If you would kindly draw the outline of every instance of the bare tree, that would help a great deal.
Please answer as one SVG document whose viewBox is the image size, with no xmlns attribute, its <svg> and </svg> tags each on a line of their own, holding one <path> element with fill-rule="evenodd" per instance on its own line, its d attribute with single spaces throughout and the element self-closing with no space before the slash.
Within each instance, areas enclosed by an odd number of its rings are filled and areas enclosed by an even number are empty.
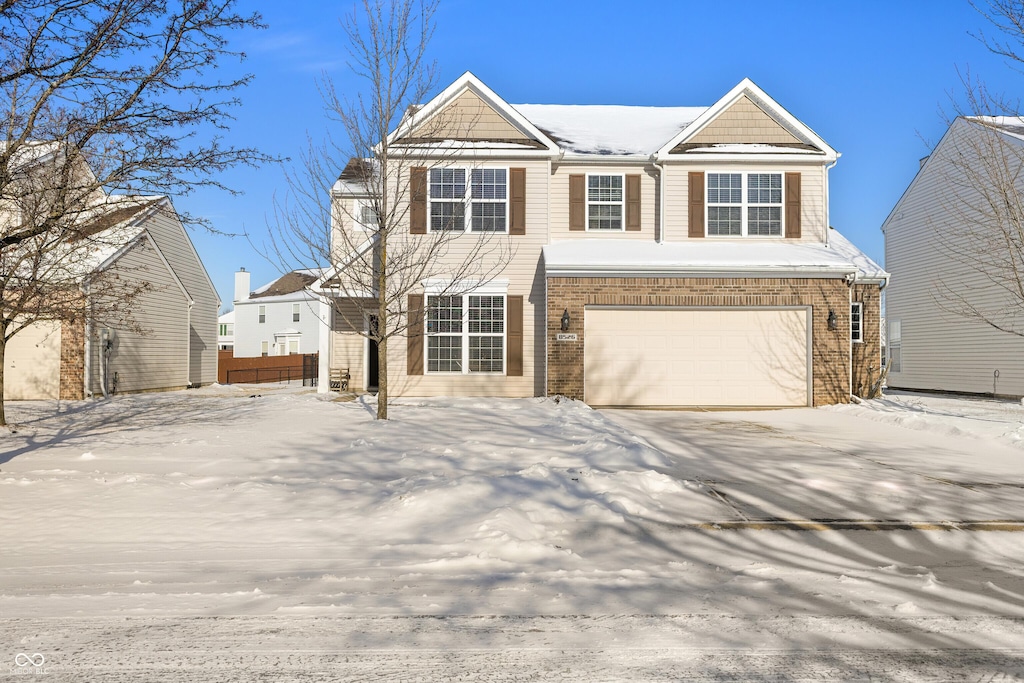
<svg viewBox="0 0 1024 683">
<path fill-rule="evenodd" d="M 262 27 L 259 14 L 238 15 L 231 0 L 0 0 L 0 90 L 5 111 L 0 121 L 0 366 L 6 342 L 32 322 L 72 320 L 81 315 L 85 265 L 109 231 L 101 230 L 129 196 L 185 194 L 201 185 L 226 189 L 217 174 L 236 164 L 255 165 L 269 159 L 254 149 L 225 145 L 220 136 L 238 102 L 235 92 L 249 82 L 251 75 L 215 76 L 226 60 L 245 56 L 228 48 L 227 34 L 235 30 Z M 91 314 L 130 324 L 123 312 L 134 293 L 123 289 L 106 312 L 91 303 Z M 113 283 L 102 287 L 95 274 L 91 286 L 113 293 Z M 210 226 L 195 217 L 182 216 L 188 222 Z M 4 380 L 0 373 L 0 400 Z"/>
<path fill-rule="evenodd" d="M 365 0 L 342 23 L 348 42 L 351 70 L 366 86 L 356 97 L 345 97 L 325 78 L 320 85 L 329 119 L 340 125 L 339 139 L 330 139 L 323 145 L 311 144 L 298 169 L 289 173 L 289 196 L 278 205 L 271 254 L 284 270 L 297 263 L 329 273 L 327 286 L 334 316 L 377 345 L 379 360 L 377 419 L 388 419 L 388 343 L 411 334 L 422 334 L 419 312 L 408 310 L 408 295 L 428 279 L 443 283 L 434 291 L 438 297 L 458 296 L 494 277 L 510 256 L 509 245 L 500 233 L 465 235 L 458 209 L 424 234 L 410 234 L 410 208 L 413 198 L 426 196 L 426 167 L 442 165 L 463 145 L 452 130 L 465 130 L 473 123 L 464 115 L 425 111 L 421 108 L 435 86 L 435 65 L 426 58 L 438 0 Z"/>
</svg>

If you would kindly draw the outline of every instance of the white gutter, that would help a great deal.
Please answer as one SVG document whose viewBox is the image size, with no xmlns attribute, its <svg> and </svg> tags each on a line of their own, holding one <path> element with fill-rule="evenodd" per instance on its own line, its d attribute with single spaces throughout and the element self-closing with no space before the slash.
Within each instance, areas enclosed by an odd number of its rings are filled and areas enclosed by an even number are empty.
<svg viewBox="0 0 1024 683">
<path fill-rule="evenodd" d="M 838 162 L 840 155 L 837 153 L 836 159 L 830 164 L 824 167 L 823 177 L 825 204 L 825 247 L 829 248 L 829 230 L 831 225 L 830 218 L 829 178 L 829 172 Z"/>
<path fill-rule="evenodd" d="M 318 374 L 317 393 L 322 394 L 330 393 L 330 350 L 332 338 L 332 307 L 326 296 L 318 296 L 318 324 L 319 328 L 318 347 Z"/>
<path fill-rule="evenodd" d="M 86 308 L 86 313 L 83 350 L 85 355 L 84 360 L 83 396 L 87 398 L 93 396 L 90 390 L 91 362 L 91 348 L 92 326 L 91 316 L 88 315 L 89 298 L 88 297 L 88 284 L 83 281 L 82 290 Z"/>
<path fill-rule="evenodd" d="M 186 330 L 188 338 L 185 345 L 186 353 L 185 372 L 186 370 L 186 387 L 190 389 L 193 385 L 191 374 L 191 349 L 192 311 L 195 302 L 190 297 L 187 304 L 187 323 Z"/>
<path fill-rule="evenodd" d="M 665 222 L 665 168 L 663 163 L 655 160 L 653 165 L 658 169 L 659 177 L 659 196 L 658 217 L 659 231 L 656 243 L 661 244 L 665 244 L 665 233 L 666 229 Z M 651 160 L 654 160 L 654 155 Z"/>
<path fill-rule="evenodd" d="M 763 266 L 712 265 L 702 266 L 679 266 L 648 264 L 619 264 L 610 265 L 547 265 L 545 271 L 547 276 L 564 277 L 605 277 L 609 276 L 634 277 L 663 277 L 710 276 L 719 277 L 727 275 L 734 275 L 740 277 L 755 275 L 771 277 L 791 277 L 804 278 L 825 276 L 830 277 L 846 277 L 851 274 L 850 266 L 807 266 L 785 267 L 767 265 Z"/>
</svg>

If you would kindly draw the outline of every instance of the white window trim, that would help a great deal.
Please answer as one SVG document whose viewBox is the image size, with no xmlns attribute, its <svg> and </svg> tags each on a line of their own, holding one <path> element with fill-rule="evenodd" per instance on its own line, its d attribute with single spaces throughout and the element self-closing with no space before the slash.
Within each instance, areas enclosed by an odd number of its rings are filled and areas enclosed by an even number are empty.
<svg viewBox="0 0 1024 683">
<path fill-rule="evenodd" d="M 258 305 L 257 312 L 257 318 L 258 324 L 265 324 L 266 320 L 266 312 L 267 308 L 266 305 Z"/>
<path fill-rule="evenodd" d="M 462 293 L 446 293 L 442 291 L 426 291 L 424 301 L 425 307 L 429 306 L 429 296 L 459 296 L 462 300 L 462 332 L 456 333 L 431 334 L 428 330 L 424 335 L 423 354 L 423 366 L 425 375 L 450 376 L 470 375 L 479 376 L 506 376 L 508 369 L 508 303 L 507 288 L 483 287 Z M 469 300 L 470 296 L 501 296 L 503 311 L 502 340 L 502 371 L 471 371 L 469 367 L 469 338 L 475 336 L 497 337 L 497 334 L 477 334 L 469 332 Z M 461 349 L 461 371 L 429 371 L 429 338 L 434 336 L 460 336 L 462 340 Z M 426 327 L 427 317 L 425 313 L 424 323 Z"/>
<path fill-rule="evenodd" d="M 862 302 L 851 302 L 851 318 L 850 322 L 851 326 L 851 341 L 854 343 L 864 343 L 864 306 Z M 855 308 L 858 311 L 857 316 L 859 323 L 856 336 L 854 334 L 854 326 L 853 328 L 854 317 L 853 312 Z"/>
<path fill-rule="evenodd" d="M 584 188 L 585 196 L 585 231 L 597 233 L 613 233 L 625 231 L 626 213 L 626 186 L 625 173 L 587 173 L 585 176 L 585 184 Z M 591 229 L 590 224 L 590 207 L 592 203 L 589 198 L 589 181 L 591 177 L 619 177 L 621 180 L 622 198 L 620 202 L 593 202 L 594 205 L 601 206 L 609 206 L 620 205 L 621 210 L 620 215 L 620 224 L 619 228 L 597 228 Z"/>
<path fill-rule="evenodd" d="M 372 232 L 378 230 L 378 224 L 374 222 L 368 222 L 365 220 L 364 213 L 367 210 L 373 211 L 372 201 L 368 198 L 356 198 L 354 201 L 353 214 L 353 223 L 355 227 L 363 232 Z"/>
<path fill-rule="evenodd" d="M 771 240 L 784 239 L 786 232 L 786 173 L 778 169 L 750 168 L 713 168 L 705 171 L 704 182 L 704 215 L 705 237 L 711 239 L 738 239 Z M 740 207 L 741 213 L 741 235 L 715 235 L 710 233 L 709 210 L 712 206 L 707 197 L 709 186 L 709 174 L 741 174 L 741 202 L 737 204 L 714 204 L 714 206 L 729 206 Z M 782 200 L 780 204 L 751 204 L 748 200 L 748 176 L 755 174 L 772 174 L 781 176 L 782 186 Z M 780 230 L 778 235 L 752 235 L 748 233 L 748 207 L 769 207 L 775 206 L 780 206 Z"/>
<path fill-rule="evenodd" d="M 460 166 L 437 166 L 429 168 L 427 172 L 427 232 L 441 232 L 491 234 L 509 234 L 510 228 L 511 183 L 510 172 L 510 167 L 498 165 Z M 472 217 L 472 174 L 473 170 L 505 170 L 506 196 L 504 200 L 475 200 L 481 203 L 498 203 L 503 201 L 505 205 L 505 230 L 478 230 L 474 229 Z M 461 200 L 464 206 L 464 230 L 435 230 L 432 226 L 432 206 L 435 201 L 442 203 L 454 203 L 460 201 L 459 198 L 447 198 L 434 200 L 430 194 L 430 170 L 464 170 L 466 174 L 465 193 Z"/>
<path fill-rule="evenodd" d="M 292 309 L 291 314 L 292 322 L 300 322 L 301 314 L 301 307 L 299 303 L 292 303 Z"/>
</svg>

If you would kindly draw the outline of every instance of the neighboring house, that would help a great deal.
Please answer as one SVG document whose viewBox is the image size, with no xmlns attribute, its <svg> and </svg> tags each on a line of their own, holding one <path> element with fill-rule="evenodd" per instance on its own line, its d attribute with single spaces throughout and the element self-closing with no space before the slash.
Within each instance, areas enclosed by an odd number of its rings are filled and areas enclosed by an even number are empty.
<svg viewBox="0 0 1024 683">
<path fill-rule="evenodd" d="M 234 325 L 234 358 L 318 353 L 321 325 L 318 297 L 308 288 L 317 281 L 318 275 L 310 271 L 292 271 L 250 293 L 250 274 L 244 268 L 235 273 Z"/>
<path fill-rule="evenodd" d="M 1024 320 L 1020 320 L 1022 275 L 1020 232 L 1024 207 L 1024 120 L 1018 118 L 958 117 L 927 158 L 922 161 L 916 176 L 883 223 L 886 266 L 895 277 L 885 296 L 888 325 L 889 386 L 895 388 L 946 391 L 1024 397 L 1024 338 L 998 329 L 980 318 L 1024 334 Z"/>
<path fill-rule="evenodd" d="M 91 290 L 90 282 L 96 274 L 109 271 L 126 280 L 148 283 L 129 313 L 138 330 L 102 326 L 86 320 L 80 323 L 36 322 L 14 336 L 7 346 L 4 367 L 4 398 L 9 399 L 78 399 L 97 394 L 177 389 L 212 383 L 218 378 L 215 324 L 219 303 L 217 292 L 172 205 L 167 197 L 130 197 L 115 195 L 100 198 L 90 215 L 90 223 L 82 229 L 94 243 L 103 245 L 82 262 L 81 286 L 83 307 L 104 293 Z"/>
<path fill-rule="evenodd" d="M 881 362 L 879 339 L 880 295 L 889 275 L 828 225 L 828 173 L 839 153 L 747 79 L 709 107 L 510 105 L 469 72 L 405 120 L 391 136 L 393 156 L 404 139 L 416 160 L 407 165 L 410 240 L 439 228 L 460 230 L 464 241 L 496 234 L 510 245 L 502 273 L 461 297 L 440 297 L 437 278 L 423 280 L 407 297 L 412 319 L 407 341 L 389 344 L 389 390 L 392 396 L 567 396 L 596 405 L 655 406 L 806 406 L 845 402 L 878 378 Z M 355 390 L 375 385 L 376 348 L 336 315 L 321 358 L 321 392 L 329 389 L 323 373 L 348 367 Z M 341 228 L 358 231 L 373 216 L 362 213 L 360 192 L 343 176 L 332 195 L 356 221 Z"/>
<path fill-rule="evenodd" d="M 219 316 L 218 321 L 218 350 L 232 350 L 234 347 L 234 311 L 232 310 Z"/>
</svg>

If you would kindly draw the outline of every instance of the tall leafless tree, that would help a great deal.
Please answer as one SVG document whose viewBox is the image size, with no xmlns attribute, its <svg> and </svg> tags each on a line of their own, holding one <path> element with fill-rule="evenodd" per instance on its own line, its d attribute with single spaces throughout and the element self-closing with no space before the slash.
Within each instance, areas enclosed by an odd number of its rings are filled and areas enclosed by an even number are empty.
<svg viewBox="0 0 1024 683">
<path fill-rule="evenodd" d="M 461 230 L 443 229 L 410 235 L 410 199 L 428 188 L 414 186 L 411 169 L 446 163 L 462 145 L 452 131 L 473 125 L 464 116 L 421 110 L 436 86 L 435 65 L 427 59 L 437 0 L 364 0 L 342 23 L 348 46 L 350 68 L 365 86 L 356 96 L 341 95 L 328 78 L 321 81 L 321 91 L 330 120 L 339 126 L 339 134 L 323 144 L 311 144 L 297 169 L 290 172 L 288 197 L 278 203 L 270 253 L 284 271 L 298 264 L 315 269 L 326 265 L 333 315 L 377 345 L 379 361 L 377 419 L 388 419 L 388 343 L 416 332 L 418 311 L 408 311 L 408 294 L 431 278 L 444 283 L 435 292 L 440 296 L 457 296 L 493 278 L 511 256 L 508 242 L 499 233 L 465 235 Z"/>
<path fill-rule="evenodd" d="M 236 93 L 249 82 L 251 75 L 226 76 L 218 67 L 245 56 L 228 48 L 229 33 L 262 26 L 259 14 L 238 14 L 231 0 L 0 0 L 0 90 L 4 112 L 0 117 L 0 400 L 3 387 L 3 353 L 8 340 L 35 321 L 66 321 L 82 314 L 83 268 L 100 247 L 97 242 L 111 214 L 123 209 L 126 196 L 183 195 L 201 185 L 226 189 L 218 174 L 235 165 L 256 165 L 269 159 L 254 148 L 225 145 L 221 136 L 239 102 Z M 106 297 L 108 310 L 100 310 L 100 297 L 92 301 L 90 315 L 130 324 L 123 312 L 133 292 Z M 113 285 L 100 282 L 94 274 L 91 287 L 110 292 Z M 205 224 L 200 218 L 182 216 L 188 223 Z M 0 424 L 6 422 L 0 402 Z"/>
</svg>

